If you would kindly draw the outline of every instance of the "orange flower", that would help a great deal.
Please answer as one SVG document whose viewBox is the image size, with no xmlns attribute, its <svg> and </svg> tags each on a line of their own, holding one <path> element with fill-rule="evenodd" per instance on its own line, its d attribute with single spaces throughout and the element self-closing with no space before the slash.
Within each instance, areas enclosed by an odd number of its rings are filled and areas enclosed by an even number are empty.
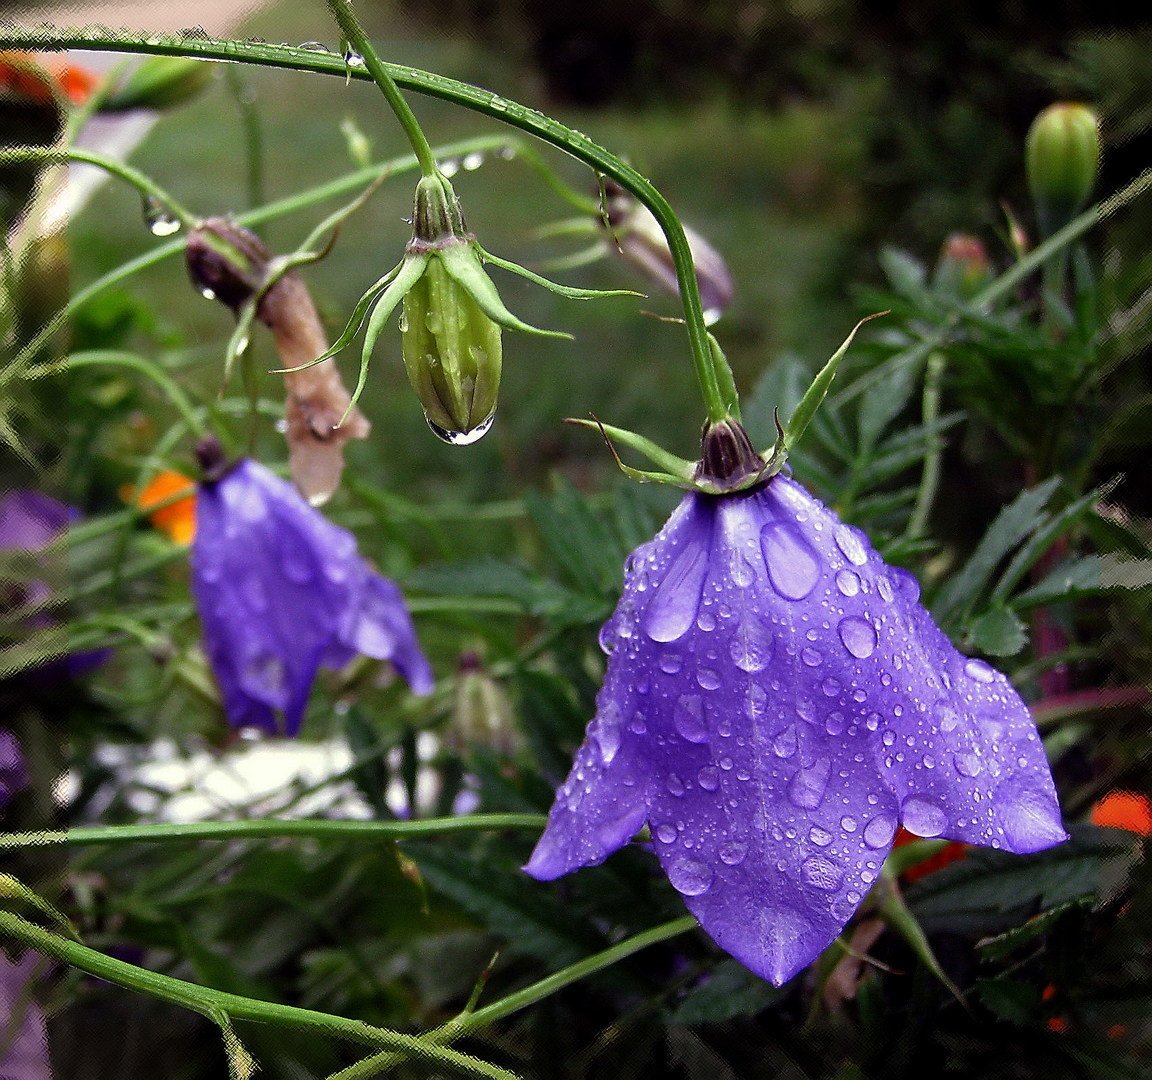
<svg viewBox="0 0 1152 1080">
<path fill-rule="evenodd" d="M 1141 836 L 1152 836 L 1152 803 L 1147 796 L 1131 791 L 1115 790 L 1107 794 L 1092 807 L 1090 819 L 1094 825 L 1124 829 Z"/>
<path fill-rule="evenodd" d="M 161 503 L 168 503 L 149 515 L 151 523 L 178 544 L 189 544 L 195 535 L 196 509 L 195 485 L 188 477 L 174 470 L 166 470 L 156 475 L 138 494 L 130 485 L 123 488 L 120 493 L 125 502 L 133 503 L 145 511 Z"/>
<path fill-rule="evenodd" d="M 968 846 L 960 842 L 950 842 L 940 851 L 905 871 L 901 876 L 905 882 L 911 883 L 929 875 L 964 857 Z M 909 833 L 902 827 L 898 830 L 893 846 L 897 848 L 916 841 L 922 838 Z"/>
<path fill-rule="evenodd" d="M 50 104 L 60 92 L 76 105 L 82 104 L 89 98 L 99 78 L 87 69 L 42 58 L 33 54 L 13 51 L 2 51 L 0 55 L 0 87 L 39 104 Z"/>
</svg>

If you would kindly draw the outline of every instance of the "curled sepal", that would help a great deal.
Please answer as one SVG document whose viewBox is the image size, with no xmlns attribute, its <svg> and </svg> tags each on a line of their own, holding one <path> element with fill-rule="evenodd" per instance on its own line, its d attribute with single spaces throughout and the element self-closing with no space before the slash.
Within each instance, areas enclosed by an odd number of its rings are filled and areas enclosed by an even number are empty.
<svg viewBox="0 0 1152 1080">
<path fill-rule="evenodd" d="M 487 316 L 502 327 L 543 336 L 571 339 L 572 335 L 565 332 L 542 329 L 523 322 L 506 308 L 495 287 L 483 269 L 478 246 L 472 243 L 464 243 L 445 247 L 435 252 L 435 257 L 442 261 L 443 266 L 447 273 L 462 286 Z"/>
<path fill-rule="evenodd" d="M 495 256 L 483 249 L 478 243 L 475 247 L 484 263 L 491 264 L 518 275 L 552 292 L 570 299 L 584 300 L 622 296 L 631 296 L 643 298 L 646 294 L 627 289 L 599 290 L 566 286 L 552 281 L 516 263 Z"/>
<path fill-rule="evenodd" d="M 837 372 L 839 365 L 859 330 L 866 322 L 890 312 L 882 311 L 860 320 L 814 379 L 791 416 L 783 434 L 783 450 L 785 454 L 795 447 L 823 401 Z M 769 456 L 778 460 L 780 452 L 774 449 Z"/>
<path fill-rule="evenodd" d="M 689 490 L 697 488 L 693 476 L 695 467 L 694 463 L 672 454 L 645 437 L 625 429 L 602 423 L 598 419 L 566 418 L 565 423 L 600 431 L 612 453 L 618 466 L 629 478 L 642 482 L 652 482 L 663 483 Z M 663 471 L 653 472 L 636 469 L 623 463 L 616 450 L 613 439 L 645 457 Z"/>
<path fill-rule="evenodd" d="M 395 280 L 403 265 L 401 262 L 371 285 L 365 292 L 355 306 L 353 312 L 344 329 L 333 344 L 317 357 L 307 363 L 290 368 L 273 369 L 272 374 L 285 374 L 301 370 L 322 363 L 331 358 L 347 347 L 360 331 L 374 304 L 384 290 Z"/>
</svg>

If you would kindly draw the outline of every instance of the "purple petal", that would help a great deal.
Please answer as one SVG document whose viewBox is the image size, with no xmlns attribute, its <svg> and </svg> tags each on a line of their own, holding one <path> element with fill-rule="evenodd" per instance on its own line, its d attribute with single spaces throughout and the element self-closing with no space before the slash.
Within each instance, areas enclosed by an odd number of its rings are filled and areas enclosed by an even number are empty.
<svg viewBox="0 0 1152 1080">
<path fill-rule="evenodd" d="M 197 504 L 197 530 L 192 552 L 193 588 L 203 625 L 206 650 L 219 682 L 229 722 L 235 727 L 254 726 L 270 732 L 279 731 L 276 714 L 282 714 L 284 734 L 295 735 L 299 729 L 318 667 L 340 667 L 359 651 L 395 662 L 416 693 L 431 689 L 431 674 L 419 648 L 399 590 L 367 567 L 351 534 L 331 523 L 301 497 L 295 488 L 253 461 L 242 461 L 216 483 L 202 485 Z"/>
<path fill-rule="evenodd" d="M 0 498 L 0 550 L 37 550 L 47 545 L 80 516 L 78 511 L 38 491 L 21 489 L 10 491 Z"/>
<path fill-rule="evenodd" d="M 29 781 L 19 744 L 13 734 L 5 729 L 0 728 L 0 809 L 15 794 L 26 787 Z"/>
<path fill-rule="evenodd" d="M 34 953 L 28 953 L 18 962 L 11 962 L 0 950 L 0 1018 L 4 1019 L 0 1027 L 0 1045 L 7 1048 L 0 1051 L 0 1076 L 5 1080 L 52 1080 L 44 1016 L 40 1004 L 25 997 L 26 987 L 40 960 Z M 10 1032 L 6 1029 L 13 1020 L 15 1025 Z"/>
<path fill-rule="evenodd" d="M 594 727 L 610 714 L 620 739 L 610 763 L 597 753 L 603 735 L 592 727 L 527 869 L 542 878 L 601 860 L 628 838 L 605 829 L 610 820 L 630 825 L 639 817 L 638 800 L 643 798 L 656 851 L 672 884 L 715 941 L 755 972 L 779 985 L 813 960 L 834 940 L 878 877 L 900 820 L 912 831 L 1020 851 L 1038 850 L 1065 838 L 1046 760 L 1027 709 L 1001 674 L 959 655 L 919 605 L 913 578 L 884 564 L 859 533 L 847 527 L 796 483 L 780 475 L 751 493 L 716 498 L 687 495 L 657 538 L 636 551 L 628 564 L 622 601 L 601 635 L 610 659 Z"/>
</svg>

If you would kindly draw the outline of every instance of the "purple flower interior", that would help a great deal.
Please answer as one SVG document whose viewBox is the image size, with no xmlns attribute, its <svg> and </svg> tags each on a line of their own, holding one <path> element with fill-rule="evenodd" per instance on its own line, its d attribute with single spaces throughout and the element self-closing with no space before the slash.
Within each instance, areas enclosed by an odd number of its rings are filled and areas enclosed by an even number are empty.
<svg viewBox="0 0 1152 1080">
<path fill-rule="evenodd" d="M 1066 839 L 1044 750 L 1026 706 L 1001 672 L 958 653 L 921 606 L 915 578 L 884 563 L 865 539 L 787 477 L 778 476 L 753 492 L 717 497 L 688 494 L 659 535 L 629 558 L 621 602 L 600 636 L 610 661 L 596 714 L 526 870 L 544 880 L 602 861 L 648 822 L 657 855 L 672 885 L 716 942 L 758 974 L 779 985 L 813 960 L 834 940 L 877 879 L 899 824 L 921 837 L 939 836 L 1017 852 L 1032 852 Z"/>
</svg>

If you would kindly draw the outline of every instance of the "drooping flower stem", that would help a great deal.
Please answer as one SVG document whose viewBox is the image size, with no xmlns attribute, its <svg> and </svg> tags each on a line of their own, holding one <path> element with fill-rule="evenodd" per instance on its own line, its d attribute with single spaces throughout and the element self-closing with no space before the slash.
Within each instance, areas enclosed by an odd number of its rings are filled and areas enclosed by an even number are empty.
<svg viewBox="0 0 1152 1080">
<path fill-rule="evenodd" d="M 700 385 L 708 420 L 715 423 L 728 417 L 729 411 L 709 342 L 692 254 L 682 225 L 666 199 L 645 177 L 582 133 L 500 95 L 446 77 L 397 64 L 380 62 L 380 67 L 398 87 L 444 100 L 490 117 L 541 139 L 619 183 L 651 211 L 667 240 L 677 278 L 694 368 Z M 374 78 L 368 68 L 349 67 L 343 58 L 292 47 L 253 42 L 177 37 L 141 37 L 67 29 L 46 31 L 20 29 L 0 35 L 0 48 L 20 47 L 44 50 L 89 49 L 231 61 L 325 74 L 342 78 Z"/>
<path fill-rule="evenodd" d="M 384 95 L 406 135 L 419 164 L 421 172 L 426 178 L 440 175 L 437 163 L 429 142 L 411 108 L 377 54 L 353 11 L 349 0 L 327 0 L 328 6 L 354 54 L 361 57 L 364 67 Z M 352 62 L 351 56 L 346 56 L 345 60 L 351 68 Z"/>
<path fill-rule="evenodd" d="M 0 911 L 0 935 L 16 940 L 33 949 L 114 984 L 187 1008 L 215 1021 L 220 1016 L 306 1030 L 398 1052 L 406 1057 L 435 1063 L 458 1074 L 488 1077 L 494 1080 L 514 1080 L 513 1074 L 483 1061 L 428 1040 L 326 1013 L 230 994 L 154 972 L 120 960 L 46 930 L 12 913 Z"/>
</svg>

